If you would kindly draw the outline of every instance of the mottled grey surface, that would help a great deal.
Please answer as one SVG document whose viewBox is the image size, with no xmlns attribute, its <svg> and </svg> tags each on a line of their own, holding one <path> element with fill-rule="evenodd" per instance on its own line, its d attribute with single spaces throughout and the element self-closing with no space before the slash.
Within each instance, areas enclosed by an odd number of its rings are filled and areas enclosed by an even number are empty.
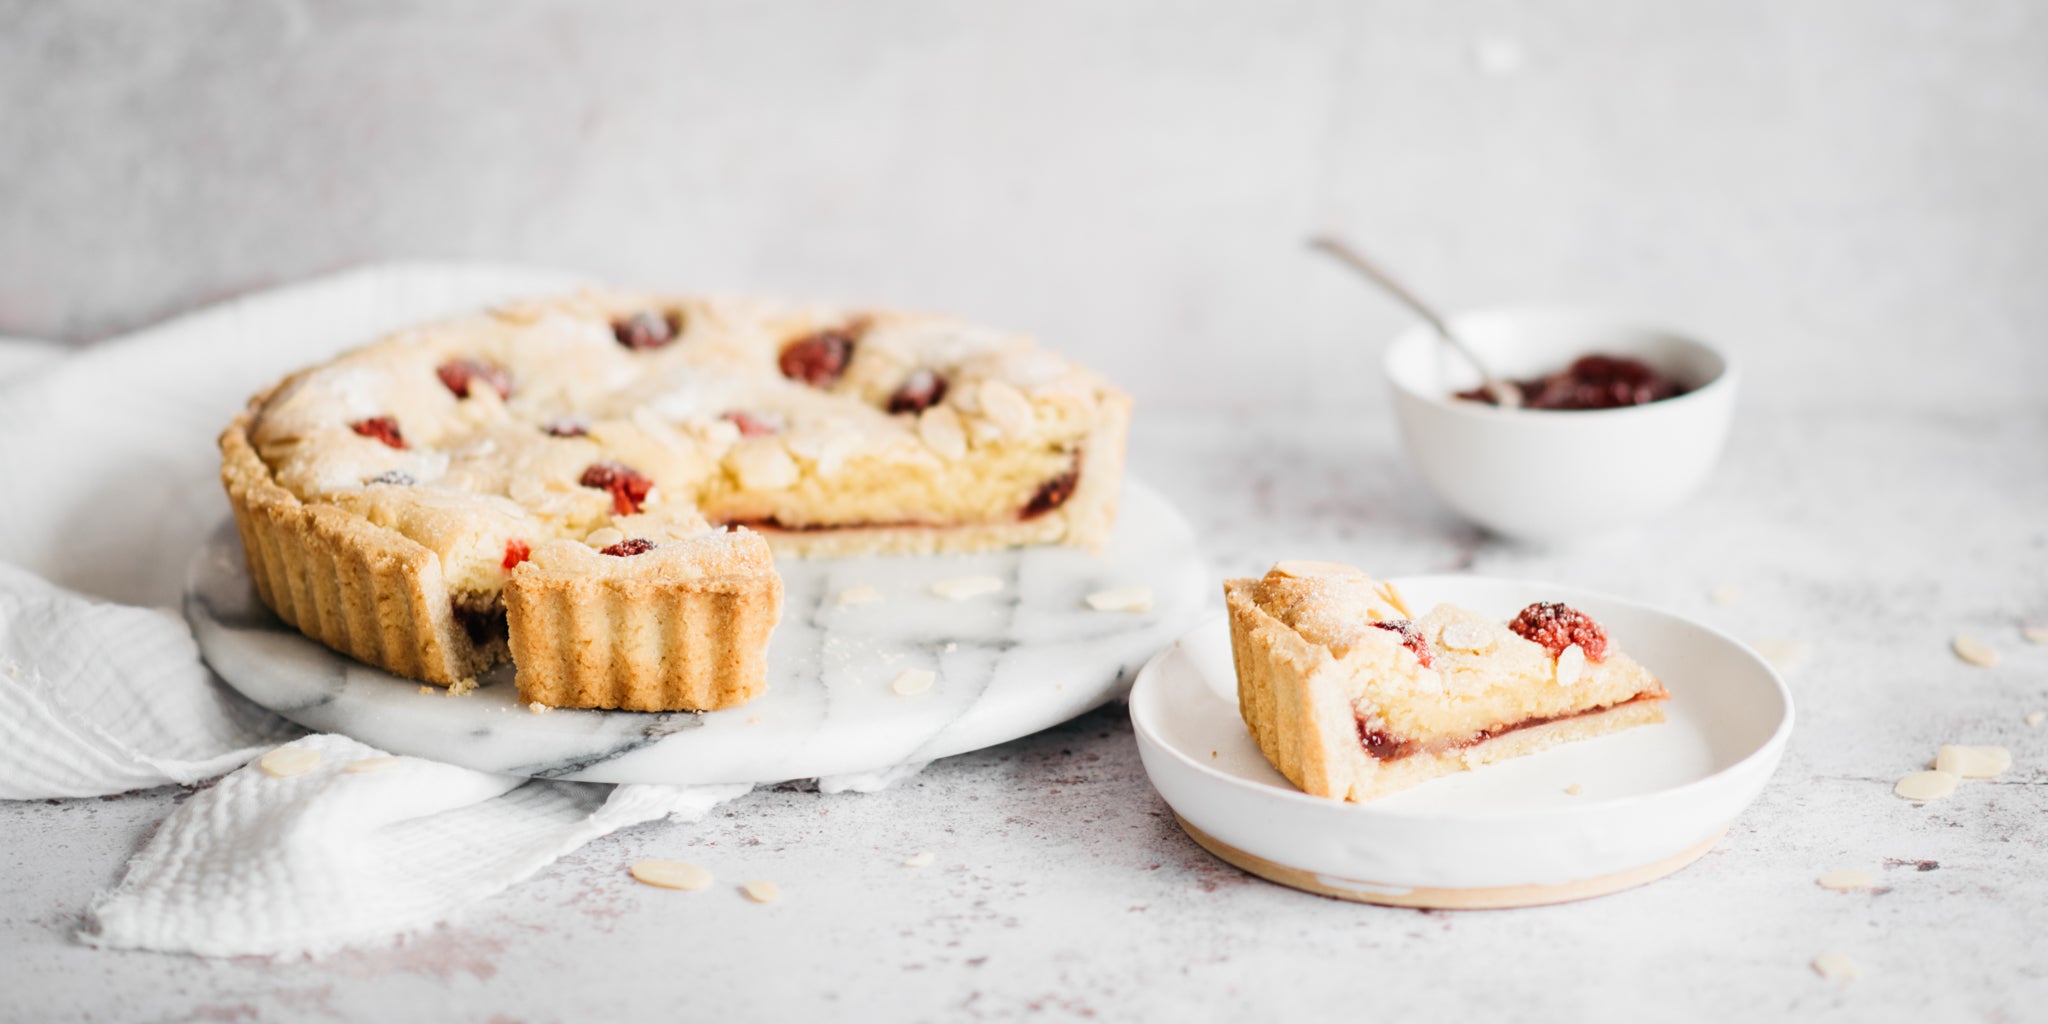
<svg viewBox="0 0 2048 1024">
<path fill-rule="evenodd" d="M 12 979 L 0 1016 L 15 1019 L 387 1020 L 794 1019 L 1430 1019 L 1434 1017 L 1615 1020 L 2019 1021 L 2036 1017 L 2048 994 L 2048 726 L 2028 728 L 2021 716 L 2048 707 L 2048 649 L 2020 639 L 2019 620 L 2048 621 L 2048 474 L 2039 473 L 2048 410 L 1899 415 L 1859 412 L 1754 413 L 1739 424 L 1727 464 L 1697 505 L 1639 534 L 1560 553 L 1511 548 L 1477 537 L 1416 492 L 1383 419 L 1262 417 L 1230 424 L 1159 415 L 1140 422 L 1133 464 L 1190 513 L 1225 571 L 1248 571 L 1281 554 L 1347 558 L 1391 574 L 1454 567 L 1567 581 L 1662 605 L 1747 638 L 1808 642 L 1814 655 L 1790 676 L 1801 718 L 1778 777 L 1714 852 L 1666 882 L 1596 901 L 1545 909 L 1441 914 L 1350 905 L 1276 888 L 1220 864 L 1182 837 L 1144 778 L 1122 709 L 1113 706 L 1035 737 L 948 761 L 874 796 L 758 791 L 703 824 L 640 826 L 600 840 L 451 924 L 396 948 L 283 965 L 85 950 L 69 938 L 87 901 L 182 793 L 171 789 L 112 800 L 0 805 L 0 865 L 17 883 L 0 888 L 0 956 Z M 2004 743 L 2016 756 L 2012 772 L 1922 807 L 1892 797 L 1892 780 L 1922 766 L 1941 742 Z M 721 884 L 696 895 L 640 887 L 624 870 L 637 857 L 676 857 L 709 866 Z M 1972 668 L 1947 650 L 1955 631 L 1973 632 L 2002 653 L 1997 669 Z M 1853 956 L 1865 976 L 1846 987 L 1817 978 L 1807 963 L 1826 950 Z M 1876 891 L 1829 893 L 1813 879 L 1839 867 L 1875 872 Z M 786 896 L 772 907 L 747 903 L 733 887 L 753 877 L 777 881 Z M 1719 585 L 1741 590 L 1732 608 L 1708 600 Z M 920 849 L 937 857 L 922 871 L 898 866 Z"/>
<path fill-rule="evenodd" d="M 1312 229 L 1346 228 L 1452 307 L 1564 301 L 1634 308 L 1726 340 L 1751 363 L 1753 394 L 1779 402 L 1827 385 L 1840 397 L 2023 399 L 2048 375 L 2048 129 L 2048 6 L 2022 0 L 1948 4 L 1911 0 L 1505 3 L 1349 2 L 657 3 L 38 2 L 0 0 L 0 333 L 99 338 L 203 301 L 360 262 L 407 256 L 525 260 L 669 286 L 840 296 L 932 307 L 1034 331 L 1105 368 L 1149 405 L 1348 404 L 1372 384 L 1370 344 L 1402 324 L 1402 315 L 1302 249 Z"/>
</svg>

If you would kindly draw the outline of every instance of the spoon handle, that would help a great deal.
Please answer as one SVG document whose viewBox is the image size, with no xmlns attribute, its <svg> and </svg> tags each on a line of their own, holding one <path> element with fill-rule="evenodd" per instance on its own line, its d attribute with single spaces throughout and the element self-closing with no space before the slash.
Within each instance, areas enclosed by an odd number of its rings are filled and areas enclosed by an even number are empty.
<svg viewBox="0 0 2048 1024">
<path fill-rule="evenodd" d="M 1502 408 L 1513 408 L 1522 405 L 1522 394 L 1513 384 L 1492 374 L 1484 363 L 1449 327 L 1430 305 L 1422 300 L 1399 281 L 1342 240 L 1330 235 L 1322 235 L 1311 239 L 1311 246 L 1336 258 L 1379 285 L 1388 293 L 1433 327 L 1440 337 L 1446 342 L 1480 374 L 1483 390 Z"/>
<path fill-rule="evenodd" d="M 1312 247 L 1328 253 L 1377 283 L 1391 295 L 1430 325 L 1469 358 L 1462 345 L 1452 334 L 1448 326 L 1431 307 L 1412 292 L 1407 287 L 1343 241 L 1332 236 L 1324 235 L 1311 240 Z"/>
</svg>

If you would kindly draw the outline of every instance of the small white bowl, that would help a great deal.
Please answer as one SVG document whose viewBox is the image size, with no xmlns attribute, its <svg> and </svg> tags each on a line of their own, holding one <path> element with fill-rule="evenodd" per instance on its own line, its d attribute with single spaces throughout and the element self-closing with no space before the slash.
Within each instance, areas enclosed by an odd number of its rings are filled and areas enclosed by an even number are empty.
<svg viewBox="0 0 2048 1024">
<path fill-rule="evenodd" d="M 1463 576 L 1430 576 L 1395 580 L 1411 603 L 1426 609 L 1446 600 L 1505 620 L 1534 600 L 1562 600 L 1600 620 L 1617 644 L 1655 672 L 1671 693 L 1666 721 L 1441 778 L 1366 804 L 1303 794 L 1268 764 L 1240 718 L 1227 623 L 1218 616 L 1148 662 L 1134 683 L 1129 707 L 1143 763 L 1154 785 L 1193 839 L 1221 858 L 1254 874 L 1307 891 L 1355 901 L 1426 907 L 1481 908 L 1546 904 L 1616 892 L 1673 873 L 1706 852 L 1764 787 L 1781 757 L 1793 726 L 1792 696 L 1770 667 L 1743 644 L 1705 626 L 1632 602 L 1547 584 Z"/>
<path fill-rule="evenodd" d="M 1717 460 L 1728 434 L 1737 382 L 1737 368 L 1728 356 L 1697 340 L 1607 313 L 1571 310 L 1481 311 L 1452 318 L 1451 327 L 1496 373 L 1521 380 L 1561 370 L 1578 357 L 1594 352 L 1640 358 L 1689 390 L 1679 397 L 1633 407 L 1592 411 L 1506 410 L 1454 397 L 1479 385 L 1478 373 L 1427 326 L 1404 333 L 1389 346 L 1384 363 L 1405 448 L 1421 476 L 1440 497 L 1468 518 L 1505 536 L 1543 542 L 1576 540 L 1644 522 L 1679 505 L 1703 483 Z"/>
</svg>

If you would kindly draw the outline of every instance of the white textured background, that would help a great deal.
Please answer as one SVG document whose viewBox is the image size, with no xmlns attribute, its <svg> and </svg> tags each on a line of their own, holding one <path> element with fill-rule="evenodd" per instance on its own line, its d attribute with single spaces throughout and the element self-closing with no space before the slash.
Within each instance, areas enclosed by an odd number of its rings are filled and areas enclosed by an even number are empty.
<svg viewBox="0 0 2048 1024">
<path fill-rule="evenodd" d="M 1748 358 L 1752 399 L 2028 400 L 2048 373 L 2048 5 L 2024 2 L 1430 3 L 1423 2 L 935 3 L 32 3 L 0 4 L 0 331 L 90 341 L 201 302 L 355 263 L 400 256 L 473 257 L 561 265 L 630 282 L 893 301 L 1029 329 L 1101 365 L 1154 408 L 1378 402 L 1373 353 L 1402 317 L 1301 248 L 1312 229 L 1341 226 L 1450 306 L 1559 301 L 1617 306 L 1709 333 Z"/>
</svg>

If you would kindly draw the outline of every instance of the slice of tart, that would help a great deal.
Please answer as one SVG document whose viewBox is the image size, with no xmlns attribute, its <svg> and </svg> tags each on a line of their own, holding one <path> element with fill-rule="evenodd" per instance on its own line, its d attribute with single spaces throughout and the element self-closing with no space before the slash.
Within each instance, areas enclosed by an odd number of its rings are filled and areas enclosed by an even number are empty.
<svg viewBox="0 0 2048 1024">
<path fill-rule="evenodd" d="M 1432 778 L 1662 719 L 1668 692 L 1649 671 L 1615 647 L 1599 624 L 1576 609 L 1552 602 L 1533 603 L 1507 623 L 1445 603 L 1417 619 L 1397 589 L 1347 565 L 1284 560 L 1263 577 L 1225 582 L 1242 716 L 1269 762 L 1306 793 L 1355 801 L 1373 800 Z"/>
</svg>

